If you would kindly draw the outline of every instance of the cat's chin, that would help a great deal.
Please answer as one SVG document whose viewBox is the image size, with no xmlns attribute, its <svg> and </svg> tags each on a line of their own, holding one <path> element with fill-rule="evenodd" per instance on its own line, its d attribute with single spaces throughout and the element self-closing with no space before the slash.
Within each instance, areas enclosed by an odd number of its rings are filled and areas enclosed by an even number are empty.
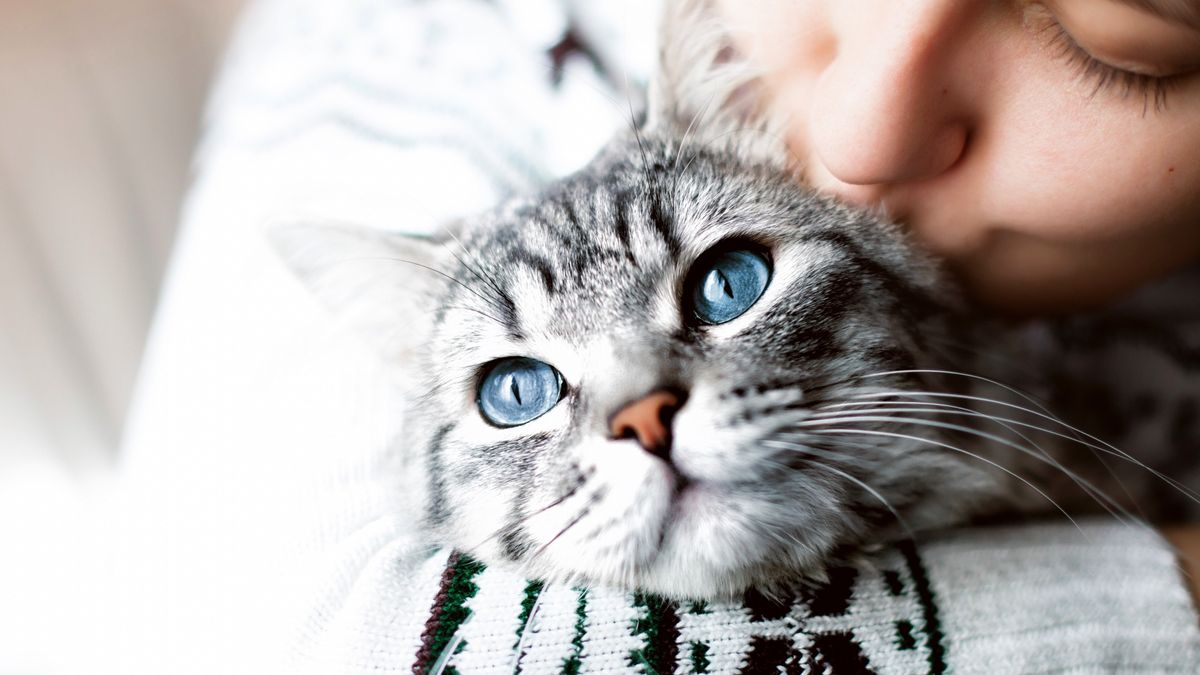
<svg viewBox="0 0 1200 675">
<path fill-rule="evenodd" d="M 631 580 L 632 587 L 670 597 L 687 598 L 727 599 L 738 596 L 751 587 L 766 589 L 788 586 L 809 577 L 821 575 L 827 558 L 827 547 L 774 540 L 765 530 L 739 527 L 734 518 L 712 514 L 705 518 L 700 505 L 692 515 L 683 510 L 679 520 L 671 524 L 658 555 Z M 698 494 L 687 494 L 681 499 L 699 503 L 703 497 Z"/>
<path fill-rule="evenodd" d="M 668 509 L 658 515 L 662 520 L 654 524 L 655 538 L 631 532 L 619 555 L 612 554 L 612 548 L 591 550 L 586 545 L 573 549 L 571 559 L 544 566 L 530 565 L 526 572 L 535 576 L 572 582 L 635 589 L 677 599 L 732 599 L 752 587 L 766 592 L 793 586 L 808 579 L 821 578 L 831 553 L 840 538 L 837 533 L 812 526 L 804 532 L 795 529 L 796 515 L 794 508 L 786 518 L 779 504 L 740 497 L 727 486 L 692 482 L 676 492 Z"/>
<path fill-rule="evenodd" d="M 784 554 L 769 557 L 752 565 L 732 565 L 714 560 L 711 552 L 683 546 L 665 548 L 650 566 L 636 571 L 587 569 L 541 576 L 575 584 L 607 586 L 650 593 L 678 600 L 736 600 L 752 587 L 766 595 L 787 593 L 787 589 L 825 578 L 826 558 L 815 555 L 802 562 L 793 555 Z"/>
</svg>

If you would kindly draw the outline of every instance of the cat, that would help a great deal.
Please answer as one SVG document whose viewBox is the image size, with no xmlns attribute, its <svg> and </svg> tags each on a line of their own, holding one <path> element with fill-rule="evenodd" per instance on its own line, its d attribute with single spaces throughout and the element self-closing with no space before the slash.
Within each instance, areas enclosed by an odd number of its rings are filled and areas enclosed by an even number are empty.
<svg viewBox="0 0 1200 675">
<path fill-rule="evenodd" d="M 280 228 L 272 236 L 302 280 L 371 339 L 409 384 L 403 441 L 414 492 L 423 505 L 422 526 L 429 540 L 515 567 L 531 577 L 637 588 L 673 597 L 732 597 L 749 587 L 770 588 L 810 577 L 860 548 L 995 514 L 1125 508 L 1115 497 L 1110 468 L 1092 453 L 1124 458 L 1120 450 L 1064 425 L 1017 389 L 1052 398 L 1049 361 L 1027 334 L 974 314 L 935 260 L 888 221 L 802 189 L 774 118 L 757 104 L 754 72 L 731 54 L 703 1 L 685 0 L 668 9 L 659 73 L 643 116 L 578 172 L 430 239 L 322 224 Z M 984 375 L 994 361 L 1015 389 Z M 1032 374 L 1015 375 L 1014 360 L 1034 365 Z"/>
</svg>

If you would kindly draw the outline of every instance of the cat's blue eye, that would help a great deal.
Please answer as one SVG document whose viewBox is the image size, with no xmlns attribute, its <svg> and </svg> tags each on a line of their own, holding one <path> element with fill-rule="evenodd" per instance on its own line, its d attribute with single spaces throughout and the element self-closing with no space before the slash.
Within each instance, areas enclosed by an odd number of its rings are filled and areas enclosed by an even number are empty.
<svg viewBox="0 0 1200 675">
<path fill-rule="evenodd" d="M 563 380 L 558 371 L 546 363 L 529 358 L 516 357 L 498 360 L 486 374 L 481 383 L 478 394 L 478 405 L 485 419 L 496 426 L 509 427 L 525 424 L 543 415 L 555 406 L 562 397 Z"/>
<path fill-rule="evenodd" d="M 708 259 L 706 264 L 694 278 L 695 287 L 692 291 L 692 304 L 696 317 L 706 324 L 723 324 L 745 313 L 760 298 L 767 286 L 771 273 L 769 261 L 763 254 L 749 250 L 730 250 Z"/>
</svg>

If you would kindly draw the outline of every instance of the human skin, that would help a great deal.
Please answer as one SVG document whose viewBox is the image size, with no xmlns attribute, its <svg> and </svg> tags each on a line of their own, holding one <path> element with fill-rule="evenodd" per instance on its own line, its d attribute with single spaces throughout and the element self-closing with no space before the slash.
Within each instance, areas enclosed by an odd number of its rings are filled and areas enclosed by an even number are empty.
<svg viewBox="0 0 1200 675">
<path fill-rule="evenodd" d="M 1200 604 L 1200 527 L 1171 527 L 1163 530 L 1163 535 L 1176 549 L 1184 579 L 1192 592 L 1193 600 Z"/>
<path fill-rule="evenodd" d="M 850 202 L 881 207 L 948 262 L 977 301 L 1008 313 L 1022 315 L 1060 312 L 1103 303 L 1200 258 L 1200 28 L 1194 23 L 1118 0 L 964 2 L 951 0 L 717 0 L 740 50 L 762 69 L 772 103 L 788 115 L 788 142 L 812 186 Z M 1200 1 L 1176 0 L 1175 5 L 1200 19 Z"/>
</svg>

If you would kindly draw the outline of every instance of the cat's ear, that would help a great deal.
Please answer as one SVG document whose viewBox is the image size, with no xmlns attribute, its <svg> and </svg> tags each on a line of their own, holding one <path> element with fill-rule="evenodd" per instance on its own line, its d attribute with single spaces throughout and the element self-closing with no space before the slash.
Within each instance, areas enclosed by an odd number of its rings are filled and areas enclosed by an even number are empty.
<svg viewBox="0 0 1200 675">
<path fill-rule="evenodd" d="M 722 18 L 714 0 L 665 0 L 660 21 L 658 65 L 648 91 L 646 128 L 678 137 L 689 136 L 700 142 L 720 142 L 733 148 L 751 151 L 761 159 L 786 160 L 782 118 L 770 108 L 759 70 L 738 49 L 731 28 Z"/>
<path fill-rule="evenodd" d="M 285 263 L 325 306 L 364 337 L 388 360 L 404 360 L 412 350 L 428 339 L 436 300 L 447 287 L 447 265 L 453 258 L 443 242 L 425 237 L 386 232 L 372 228 L 329 224 L 297 223 L 269 227 L 268 238 Z"/>
</svg>

